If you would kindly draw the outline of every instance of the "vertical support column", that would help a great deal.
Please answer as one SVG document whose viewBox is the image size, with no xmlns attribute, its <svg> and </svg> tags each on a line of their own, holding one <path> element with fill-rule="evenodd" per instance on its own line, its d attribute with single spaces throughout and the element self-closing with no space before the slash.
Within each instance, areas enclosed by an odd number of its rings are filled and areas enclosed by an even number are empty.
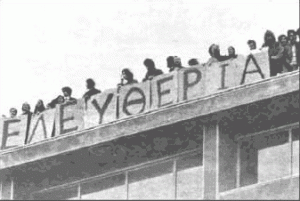
<svg viewBox="0 0 300 201">
<path fill-rule="evenodd" d="M 292 178 L 293 172 L 293 161 L 294 163 L 293 158 L 293 144 L 292 133 L 292 129 L 290 129 L 288 130 L 289 134 L 289 141 L 291 153 L 290 159 L 291 158 L 290 168 L 291 176 Z"/>
<path fill-rule="evenodd" d="M 176 201 L 177 197 L 177 167 L 176 169 L 177 164 L 177 160 L 174 160 L 173 163 L 173 175 L 174 181 L 173 179 L 174 185 L 174 198 Z"/>
<path fill-rule="evenodd" d="M 219 157 L 219 151 L 218 147 L 219 143 L 219 131 L 218 124 L 219 123 L 215 122 L 213 123 L 209 123 L 204 126 L 203 152 L 203 156 L 204 176 L 204 182 L 203 199 L 217 199 L 217 195 L 219 190 L 218 187 L 218 179 L 219 181 L 218 175 L 219 169 L 218 165 Z"/>
<path fill-rule="evenodd" d="M 129 200 L 129 183 L 128 174 L 129 174 L 127 170 L 125 173 L 125 178 L 126 192 L 126 200 Z"/>
<path fill-rule="evenodd" d="M 241 176 L 240 172 L 240 168 L 241 170 L 240 166 L 240 162 L 241 164 L 240 159 L 240 143 L 241 142 L 237 141 L 237 165 L 236 169 L 237 173 L 236 186 L 238 189 L 240 186 L 240 174 Z"/>
<path fill-rule="evenodd" d="M 78 192 L 77 197 L 80 201 L 81 199 L 81 182 L 79 182 L 78 185 L 78 191 L 77 194 Z"/>
<path fill-rule="evenodd" d="M 14 198 L 14 182 L 10 175 L 7 171 L 2 171 L 0 177 L 0 199 L 9 200 L 13 200 Z"/>
<path fill-rule="evenodd" d="M 235 135 L 230 127 L 226 126 L 223 126 L 220 122 L 219 125 L 219 162 L 218 160 L 219 168 L 219 173 L 218 171 L 219 177 L 219 192 L 222 192 L 227 191 L 233 189 L 237 187 L 237 171 L 236 173 L 237 167 L 237 143 Z"/>
<path fill-rule="evenodd" d="M 291 155 L 290 156 L 291 163 L 290 164 L 290 180 L 289 191 L 292 192 L 293 192 L 294 185 L 293 184 L 293 162 L 294 164 L 293 157 L 293 142 L 292 129 L 290 129 L 288 130 L 289 136 L 289 140 L 288 142 L 290 146 Z"/>
<path fill-rule="evenodd" d="M 2 176 L 1 174 L 0 181 L 0 200 L 4 199 L 3 198 L 2 195 L 3 189 L 2 180 Z"/>
</svg>

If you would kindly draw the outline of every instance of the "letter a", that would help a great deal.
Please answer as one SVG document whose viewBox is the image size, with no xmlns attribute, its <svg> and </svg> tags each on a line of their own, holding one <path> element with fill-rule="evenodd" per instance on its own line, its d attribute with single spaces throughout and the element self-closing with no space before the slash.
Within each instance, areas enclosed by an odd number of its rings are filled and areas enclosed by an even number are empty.
<svg viewBox="0 0 300 201">
<path fill-rule="evenodd" d="M 255 58 L 251 53 L 247 58 L 246 60 L 245 67 L 243 74 L 242 79 L 240 84 L 244 84 L 245 80 L 246 74 L 258 73 L 260 74 L 262 79 L 266 78 L 265 77 L 263 73 L 262 72 L 262 71 Z M 250 60 L 252 60 L 257 69 L 258 70 L 255 70 L 247 71 L 248 66 L 250 62 Z"/>
</svg>

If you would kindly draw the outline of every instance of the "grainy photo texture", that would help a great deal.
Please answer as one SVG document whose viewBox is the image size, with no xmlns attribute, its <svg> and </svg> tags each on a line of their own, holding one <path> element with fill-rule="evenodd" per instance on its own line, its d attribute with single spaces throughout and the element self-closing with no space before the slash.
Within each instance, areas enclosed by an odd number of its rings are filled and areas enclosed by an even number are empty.
<svg viewBox="0 0 300 201">
<path fill-rule="evenodd" d="M 294 200 L 299 199 L 299 70 L 300 55 L 299 0 L 90 0 L 0 0 L 0 114 L 0 200 L 162 200 L 217 200 L 222 199 L 249 200 Z"/>
</svg>

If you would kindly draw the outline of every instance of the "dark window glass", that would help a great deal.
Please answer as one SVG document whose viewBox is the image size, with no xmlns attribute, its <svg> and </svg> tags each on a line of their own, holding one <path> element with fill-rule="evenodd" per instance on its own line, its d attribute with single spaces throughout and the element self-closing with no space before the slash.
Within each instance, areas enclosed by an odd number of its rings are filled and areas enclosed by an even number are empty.
<svg viewBox="0 0 300 201">
<path fill-rule="evenodd" d="M 185 156 L 180 159 L 178 159 L 176 163 L 177 167 L 177 187 L 176 194 L 177 192 L 176 198 L 179 199 L 202 199 L 203 197 L 203 174 L 202 157 L 202 153 L 193 153 L 193 154 L 186 156 Z"/>
<path fill-rule="evenodd" d="M 257 164 L 258 156 L 257 152 L 258 150 L 254 147 L 253 146 L 253 140 L 249 139 L 249 141 L 243 141 L 241 142 L 240 151 L 240 186 L 244 186 L 252 184 L 257 183 Z"/>
<path fill-rule="evenodd" d="M 35 194 L 34 193 L 33 199 L 36 200 L 65 200 L 76 199 L 78 195 L 78 187 L 76 186 L 71 186 L 73 187 L 69 187 L 62 189 L 58 189 L 50 191 L 42 192 Z"/>
<path fill-rule="evenodd" d="M 126 199 L 127 195 L 126 194 L 125 175 L 123 174 L 119 174 L 121 175 L 116 175 L 111 177 L 103 178 L 95 181 L 84 183 L 81 184 L 81 199 Z"/>
<path fill-rule="evenodd" d="M 243 186 L 253 184 L 259 182 L 263 182 L 272 180 L 286 176 L 291 174 L 291 146 L 288 142 L 289 135 L 287 131 L 271 134 L 266 134 L 254 136 L 250 138 L 246 138 L 241 142 L 240 151 L 240 169 L 241 167 L 240 176 L 240 185 Z"/>
<path fill-rule="evenodd" d="M 299 132 L 300 132 L 299 128 L 294 128 L 296 129 L 292 129 L 292 139 L 293 141 L 297 141 L 298 140 L 299 142 Z"/>
<path fill-rule="evenodd" d="M 129 173 L 129 196 L 128 194 L 129 199 L 151 199 L 155 200 L 160 199 L 175 199 L 175 191 L 174 176 L 172 171 L 173 169 L 173 161 L 168 161 L 170 162 L 165 162 L 160 164 L 154 165 L 150 167 L 144 168 L 130 172 Z"/>
</svg>

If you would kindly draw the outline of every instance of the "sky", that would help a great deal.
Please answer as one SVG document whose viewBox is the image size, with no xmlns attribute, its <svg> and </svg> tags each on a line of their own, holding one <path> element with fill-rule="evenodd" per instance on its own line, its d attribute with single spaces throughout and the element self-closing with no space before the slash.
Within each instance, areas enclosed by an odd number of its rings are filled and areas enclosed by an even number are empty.
<svg viewBox="0 0 300 201">
<path fill-rule="evenodd" d="M 153 59 L 157 67 L 167 73 L 166 58 L 171 55 L 176 55 L 181 58 L 183 66 L 188 66 L 187 61 L 192 58 L 197 58 L 201 64 L 209 59 L 208 48 L 213 42 L 220 45 L 221 53 L 226 55 L 228 46 L 234 46 L 237 53 L 245 55 L 248 51 L 247 40 L 254 39 L 260 48 L 263 41 L 264 32 L 268 29 L 273 31 L 276 37 L 286 33 L 288 29 L 299 29 L 299 0 L 174 0 L 0 0 L 0 114 L 9 115 L 9 108 L 16 107 L 21 114 L 21 106 L 24 102 L 28 102 L 33 110 L 38 99 L 42 99 L 45 105 L 62 93 L 61 88 L 69 85 L 73 90 L 73 97 L 80 98 L 86 90 L 85 82 L 88 77 L 95 80 L 97 88 L 102 91 L 115 87 L 120 81 L 120 73 L 123 68 L 130 68 L 138 82 L 142 80 L 146 72 L 143 62 L 145 58 Z"/>
</svg>

